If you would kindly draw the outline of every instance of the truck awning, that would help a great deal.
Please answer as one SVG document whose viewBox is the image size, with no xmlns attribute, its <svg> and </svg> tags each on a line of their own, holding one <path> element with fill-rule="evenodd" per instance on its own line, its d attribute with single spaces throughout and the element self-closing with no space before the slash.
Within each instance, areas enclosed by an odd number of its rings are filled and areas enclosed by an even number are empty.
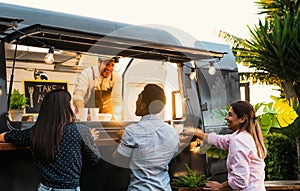
<svg viewBox="0 0 300 191">
<path fill-rule="evenodd" d="M 5 38 L 6 43 L 16 43 L 18 40 L 18 44 L 30 46 L 47 48 L 48 47 L 54 47 L 55 49 L 79 52 L 86 52 L 94 54 L 117 55 L 117 56 L 157 60 L 167 60 L 179 63 L 195 60 L 218 58 L 222 58 L 225 52 L 219 52 L 173 45 L 154 42 L 130 38 L 122 37 L 113 34 L 109 35 L 64 28 L 53 26 L 38 24 L 34 24 L 9 33 Z"/>
<path fill-rule="evenodd" d="M 17 27 L 19 22 L 20 22 L 24 21 L 21 19 L 13 18 L 5 17 L 1 17 L 0 15 L 0 35 L 3 31 L 4 32 L 8 30 L 10 30 Z"/>
</svg>

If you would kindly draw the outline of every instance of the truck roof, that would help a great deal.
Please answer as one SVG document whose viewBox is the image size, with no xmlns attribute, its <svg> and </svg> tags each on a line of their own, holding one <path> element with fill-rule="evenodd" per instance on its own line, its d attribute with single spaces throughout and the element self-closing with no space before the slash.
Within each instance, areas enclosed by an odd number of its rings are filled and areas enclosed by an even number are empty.
<svg viewBox="0 0 300 191">
<path fill-rule="evenodd" d="M 134 25 L 111 21 L 52 11 L 26 7 L 9 4 L 0 3 L 0 33 L 2 38 L 8 43 L 16 43 L 27 46 L 42 47 L 55 47 L 55 49 L 79 52 L 87 52 L 97 54 L 115 55 L 119 56 L 145 59 L 162 60 L 166 60 L 179 63 L 195 60 L 222 58 L 226 52 L 215 50 L 200 49 L 195 47 L 188 47 L 181 44 L 177 38 L 165 30 L 150 27 Z"/>
</svg>

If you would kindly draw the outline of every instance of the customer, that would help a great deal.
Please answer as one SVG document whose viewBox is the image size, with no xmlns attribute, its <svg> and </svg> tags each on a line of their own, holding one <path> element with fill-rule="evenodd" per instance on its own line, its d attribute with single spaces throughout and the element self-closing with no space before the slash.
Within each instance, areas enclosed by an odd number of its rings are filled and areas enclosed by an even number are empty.
<svg viewBox="0 0 300 191">
<path fill-rule="evenodd" d="M 264 191 L 265 189 L 264 182 L 265 174 L 264 169 L 265 165 L 264 160 L 266 156 L 266 150 L 263 137 L 255 113 L 253 106 L 249 103 L 245 101 L 238 101 L 231 104 L 231 106 L 225 118 L 227 121 L 228 128 L 234 131 L 233 134 L 223 135 L 217 135 L 214 133 L 207 134 L 198 129 L 194 131 L 186 129 L 180 135 L 188 136 L 181 138 L 181 141 L 185 141 L 190 136 L 195 136 L 224 150 L 228 150 L 227 163 L 228 177 L 228 181 L 221 183 L 214 181 L 209 181 L 204 188 L 206 190 L 231 190 Z"/>
<path fill-rule="evenodd" d="M 88 67 L 82 71 L 78 77 L 77 83 L 75 85 L 73 96 L 73 101 L 77 110 L 80 108 L 99 108 L 99 113 L 113 113 L 111 95 L 114 83 L 113 72 L 114 66 L 118 61 L 118 57 L 108 58 L 98 57 L 98 65 L 94 66 Z"/>
<path fill-rule="evenodd" d="M 55 189 L 57 191 L 66 189 L 79 191 L 80 176 L 83 158 L 93 164 L 96 164 L 100 156 L 98 149 L 94 145 L 94 140 L 89 130 L 86 126 L 74 123 L 75 117 L 70 105 L 71 96 L 67 90 L 54 90 L 47 93 L 44 98 L 40 108 L 39 115 L 36 122 L 31 129 L 23 130 L 13 130 L 0 134 L 0 142 L 8 142 L 16 144 L 31 146 L 34 164 L 37 170 L 41 180 L 38 191 L 43 191 Z"/>
<path fill-rule="evenodd" d="M 161 112 L 165 104 L 166 100 L 164 90 L 160 87 L 154 84 L 149 84 L 144 87 L 144 89 L 139 95 L 136 104 L 136 110 L 135 114 L 142 117 L 140 121 L 136 124 L 132 124 L 126 127 L 122 136 L 121 142 L 114 154 L 114 159 L 119 162 L 119 164 L 124 166 L 128 162 L 131 172 L 131 180 L 128 189 L 129 191 L 134 190 L 146 191 L 165 190 L 171 191 L 170 182 L 170 178 L 168 172 L 168 164 L 178 150 L 179 139 L 175 128 L 161 120 L 157 114 Z"/>
</svg>

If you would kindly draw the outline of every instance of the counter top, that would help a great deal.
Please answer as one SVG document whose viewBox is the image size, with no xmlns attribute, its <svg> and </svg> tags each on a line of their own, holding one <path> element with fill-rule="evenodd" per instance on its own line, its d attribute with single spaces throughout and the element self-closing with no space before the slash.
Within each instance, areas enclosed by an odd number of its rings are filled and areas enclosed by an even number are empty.
<svg viewBox="0 0 300 191">
<path fill-rule="evenodd" d="M 120 140 L 120 131 L 122 130 L 128 125 L 133 122 L 126 121 L 128 122 L 110 121 L 106 121 L 104 122 L 76 122 L 79 123 L 84 124 L 88 126 L 90 128 L 94 128 L 100 132 L 99 140 L 98 138 L 94 143 L 98 146 L 112 146 L 118 144 Z M 0 143 L 0 151 L 15 150 L 29 149 L 31 147 L 28 147 L 16 145 L 9 143 Z M 18 129 L 23 129 L 31 128 L 34 123 L 32 122 L 11 122 L 11 125 Z"/>
<path fill-rule="evenodd" d="M 16 150 L 20 150 L 29 149 L 29 147 L 16 145 L 9 143 L 0 143 L 0 151 Z"/>
<path fill-rule="evenodd" d="M 28 146 L 29 147 L 17 145 L 10 143 L 0 143 L 0 151 L 18 150 L 25 150 L 31 148 Z M 101 146 L 109 146 L 116 145 L 118 144 L 120 139 L 118 138 L 110 138 L 108 139 L 99 139 L 95 141 L 95 144 L 100 147 Z"/>
<path fill-rule="evenodd" d="M 300 180 L 279 180 L 275 181 L 265 181 L 264 183 L 267 191 L 268 190 L 296 190 L 300 189 Z"/>
</svg>

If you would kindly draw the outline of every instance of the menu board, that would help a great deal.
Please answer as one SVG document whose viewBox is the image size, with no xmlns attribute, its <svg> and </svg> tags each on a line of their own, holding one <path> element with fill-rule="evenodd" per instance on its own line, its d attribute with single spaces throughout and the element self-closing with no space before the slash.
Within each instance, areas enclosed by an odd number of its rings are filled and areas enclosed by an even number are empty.
<svg viewBox="0 0 300 191">
<path fill-rule="evenodd" d="M 66 81 L 62 81 L 42 80 L 23 80 L 23 91 L 26 98 L 28 98 L 27 105 L 28 103 L 28 107 L 26 107 L 26 113 L 38 113 L 40 108 L 41 102 L 42 102 L 45 95 L 50 91 L 57 89 L 64 89 L 68 90 L 68 82 Z"/>
</svg>

